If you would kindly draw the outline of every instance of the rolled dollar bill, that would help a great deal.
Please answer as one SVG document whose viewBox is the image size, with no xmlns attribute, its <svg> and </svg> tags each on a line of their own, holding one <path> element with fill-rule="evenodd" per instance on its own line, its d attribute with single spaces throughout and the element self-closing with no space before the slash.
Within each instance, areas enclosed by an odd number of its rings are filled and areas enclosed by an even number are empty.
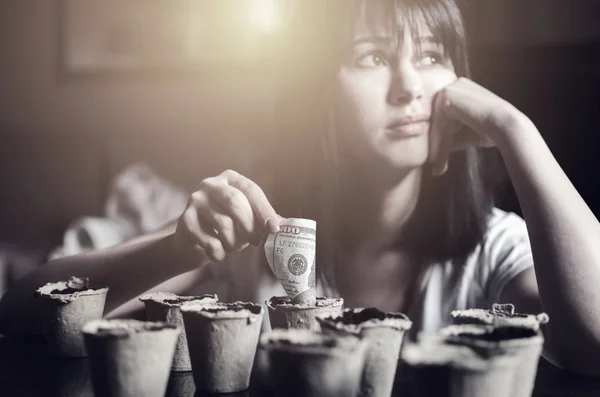
<svg viewBox="0 0 600 397">
<path fill-rule="evenodd" d="M 315 265 L 316 241 L 316 224 L 314 220 L 295 218 L 288 218 L 280 223 L 280 231 L 268 236 L 264 246 L 268 263 L 271 269 L 293 302 L 306 305 L 315 305 L 315 299 L 316 272 Z"/>
</svg>

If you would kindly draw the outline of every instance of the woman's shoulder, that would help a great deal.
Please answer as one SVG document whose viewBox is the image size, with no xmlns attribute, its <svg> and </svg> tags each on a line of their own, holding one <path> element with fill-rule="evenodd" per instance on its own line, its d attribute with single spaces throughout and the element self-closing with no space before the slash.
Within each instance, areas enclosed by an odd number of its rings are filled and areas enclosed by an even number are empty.
<svg viewBox="0 0 600 397">
<path fill-rule="evenodd" d="M 488 217 L 487 221 L 486 230 L 479 248 L 479 256 L 483 255 L 489 259 L 497 260 L 499 255 L 505 252 L 517 249 L 521 251 L 530 251 L 529 239 L 526 222 L 521 216 L 513 212 L 507 211 L 494 207 Z"/>
<path fill-rule="evenodd" d="M 469 274 L 484 285 L 487 279 L 511 262 L 520 262 L 531 257 L 531 249 L 525 220 L 516 213 L 494 207 L 487 217 L 486 229 L 479 244 L 475 248 L 464 260 L 462 267 L 464 274 Z M 445 265 L 453 265 L 449 262 Z"/>
<path fill-rule="evenodd" d="M 488 217 L 487 228 L 484 238 L 477 250 L 468 260 L 469 264 L 473 269 L 474 279 L 478 281 L 486 293 L 487 302 L 493 302 L 499 298 L 501 292 L 505 285 L 519 273 L 533 265 L 533 260 L 526 223 L 524 219 L 516 213 L 494 208 Z"/>
<path fill-rule="evenodd" d="M 521 232 L 523 228 L 526 228 L 525 220 L 519 215 L 513 212 L 503 210 L 497 207 L 493 207 L 487 219 L 486 236 L 502 231 L 515 232 Z"/>
</svg>

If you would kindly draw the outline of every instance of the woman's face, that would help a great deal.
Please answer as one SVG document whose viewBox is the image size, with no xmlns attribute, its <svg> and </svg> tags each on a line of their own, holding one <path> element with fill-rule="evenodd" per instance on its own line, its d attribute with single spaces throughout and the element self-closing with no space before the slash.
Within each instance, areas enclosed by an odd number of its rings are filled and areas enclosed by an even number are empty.
<svg viewBox="0 0 600 397">
<path fill-rule="evenodd" d="M 341 130 L 342 138 L 349 148 L 361 161 L 374 162 L 398 169 L 408 169 L 422 166 L 428 159 L 429 131 L 431 123 L 432 106 L 435 95 L 443 88 L 457 79 L 451 60 L 445 56 L 444 50 L 423 22 L 419 26 L 418 42 L 413 41 L 413 36 L 408 29 L 404 32 L 402 44 L 396 46 L 393 33 L 390 29 L 385 30 L 385 24 L 367 24 L 364 18 L 359 18 L 354 29 L 353 40 L 339 68 L 336 104 L 336 119 Z"/>
</svg>

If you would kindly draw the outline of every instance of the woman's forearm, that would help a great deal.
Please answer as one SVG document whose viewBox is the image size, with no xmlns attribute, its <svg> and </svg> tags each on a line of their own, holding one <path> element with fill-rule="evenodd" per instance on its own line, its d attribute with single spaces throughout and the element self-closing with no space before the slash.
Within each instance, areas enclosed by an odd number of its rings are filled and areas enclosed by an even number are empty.
<svg viewBox="0 0 600 397">
<path fill-rule="evenodd" d="M 559 165 L 534 125 L 528 120 L 520 120 L 514 124 L 497 144 L 502 154 L 516 192 L 527 226 L 534 258 L 536 274 L 542 307 L 549 314 L 551 321 L 548 326 L 549 340 L 552 344 L 551 348 L 565 367 L 596 373 L 600 371 L 600 284 L 600 224 Z"/>
<path fill-rule="evenodd" d="M 6 293 L 0 302 L 0 333 L 10 333 L 17 331 L 32 333 L 38 333 L 36 326 L 36 303 L 33 292 L 44 283 L 68 279 L 70 276 L 88 277 L 94 285 L 109 286 L 105 309 L 105 314 L 164 281 L 191 270 L 198 266 L 174 248 L 172 242 L 174 227 L 169 227 L 160 231 L 134 239 L 126 243 L 110 249 L 91 252 L 64 258 L 49 262 L 18 281 Z"/>
</svg>

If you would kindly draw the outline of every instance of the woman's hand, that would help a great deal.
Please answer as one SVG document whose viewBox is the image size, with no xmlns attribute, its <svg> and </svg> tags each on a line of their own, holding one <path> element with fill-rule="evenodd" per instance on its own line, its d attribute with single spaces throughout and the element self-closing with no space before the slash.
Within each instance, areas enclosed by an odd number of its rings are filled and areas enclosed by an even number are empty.
<svg viewBox="0 0 600 397">
<path fill-rule="evenodd" d="M 472 146 L 489 147 L 496 146 L 501 135 L 514 128 L 516 122 L 522 122 L 528 118 L 511 104 L 480 85 L 466 78 L 459 78 L 458 80 L 444 88 L 438 93 L 434 101 L 433 110 L 433 121 L 430 134 L 430 160 L 433 164 L 433 175 L 441 175 L 446 172 L 450 153 Z"/>
<path fill-rule="evenodd" d="M 228 170 L 217 176 L 205 179 L 200 184 L 199 188 L 190 196 L 186 209 L 178 220 L 174 239 L 177 249 L 195 253 L 195 260 L 203 263 L 208 260 L 218 262 L 223 260 L 230 253 L 239 251 L 245 248 L 250 244 L 260 245 L 268 233 L 276 233 L 279 228 L 279 217 L 269 202 L 264 192 L 256 183 L 234 171 Z"/>
</svg>

